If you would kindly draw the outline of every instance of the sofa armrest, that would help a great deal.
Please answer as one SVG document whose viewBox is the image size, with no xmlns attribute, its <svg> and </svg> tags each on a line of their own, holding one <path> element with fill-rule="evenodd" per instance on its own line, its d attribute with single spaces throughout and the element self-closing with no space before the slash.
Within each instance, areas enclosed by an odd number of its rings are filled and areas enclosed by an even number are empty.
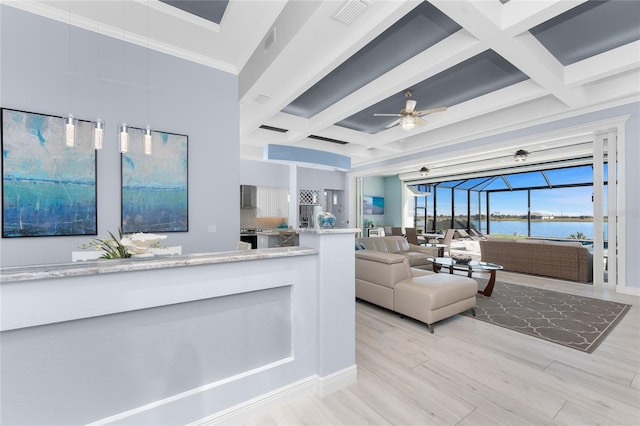
<svg viewBox="0 0 640 426">
<path fill-rule="evenodd" d="M 408 259 L 404 256 L 398 254 L 377 252 L 369 250 L 356 251 L 355 258 L 355 268 L 356 282 L 361 284 L 366 283 L 393 289 L 396 283 L 402 280 L 412 277 L 411 270 Z"/>
</svg>

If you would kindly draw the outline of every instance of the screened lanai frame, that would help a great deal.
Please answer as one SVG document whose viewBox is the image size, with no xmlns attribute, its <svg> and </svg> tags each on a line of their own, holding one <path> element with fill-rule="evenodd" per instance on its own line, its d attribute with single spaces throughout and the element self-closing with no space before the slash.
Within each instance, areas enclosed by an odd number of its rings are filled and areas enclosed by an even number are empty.
<svg viewBox="0 0 640 426">
<path fill-rule="evenodd" d="M 483 233 L 491 233 L 491 194 L 507 192 L 516 193 L 525 192 L 527 201 L 527 236 L 531 237 L 531 220 L 541 219 L 532 211 L 531 198 L 532 191 L 584 187 L 593 187 L 593 164 L 584 162 L 583 164 L 560 167 L 556 165 L 540 165 L 540 170 L 515 171 L 511 168 L 508 173 L 495 174 L 448 180 L 425 180 L 418 183 L 409 183 L 415 196 L 414 205 L 414 227 L 426 233 L 440 233 L 450 228 L 469 231 L 473 228 Z M 439 200 L 448 188 L 451 192 L 444 198 L 444 207 L 448 211 L 442 215 L 443 202 Z M 604 177 L 608 176 L 607 163 L 604 163 Z M 605 178 L 605 188 L 607 183 Z"/>
</svg>

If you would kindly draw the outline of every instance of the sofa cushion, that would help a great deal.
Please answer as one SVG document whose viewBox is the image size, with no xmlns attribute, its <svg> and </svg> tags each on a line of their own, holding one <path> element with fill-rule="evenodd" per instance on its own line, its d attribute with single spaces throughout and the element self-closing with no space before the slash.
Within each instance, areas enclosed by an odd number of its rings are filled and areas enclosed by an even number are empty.
<svg viewBox="0 0 640 426">
<path fill-rule="evenodd" d="M 367 250 L 372 250 L 390 253 L 397 253 L 407 251 L 410 249 L 409 245 L 405 238 L 400 236 L 388 236 L 384 237 L 378 237 L 360 238 L 356 241 L 363 244 Z"/>
<path fill-rule="evenodd" d="M 441 273 L 416 277 L 398 282 L 394 288 L 394 305 L 398 308 L 396 304 L 399 298 L 403 299 L 404 304 L 415 302 L 423 304 L 423 309 L 427 309 L 434 310 L 457 302 L 464 299 L 475 297 L 478 290 L 478 285 L 476 281 L 465 276 Z"/>
<path fill-rule="evenodd" d="M 408 259 L 411 267 L 424 266 L 431 263 L 427 260 L 428 255 L 423 253 L 417 252 L 403 252 L 405 253 L 400 253 Z"/>
</svg>

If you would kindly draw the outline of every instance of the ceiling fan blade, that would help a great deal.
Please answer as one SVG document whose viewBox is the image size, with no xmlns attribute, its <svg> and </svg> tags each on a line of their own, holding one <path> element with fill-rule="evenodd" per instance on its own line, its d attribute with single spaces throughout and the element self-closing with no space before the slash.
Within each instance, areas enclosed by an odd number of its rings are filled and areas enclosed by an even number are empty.
<svg viewBox="0 0 640 426">
<path fill-rule="evenodd" d="M 393 122 L 386 126 L 385 125 L 385 129 L 386 127 L 387 129 L 392 127 L 398 124 L 399 124 L 400 120 L 398 119 L 399 120 L 394 120 Z"/>
<path fill-rule="evenodd" d="M 395 117 L 399 117 L 403 115 L 399 114 L 383 113 L 382 113 L 375 113 L 372 115 L 377 116 L 382 116 Z"/>
<path fill-rule="evenodd" d="M 447 110 L 447 107 L 445 106 L 440 106 L 442 107 L 438 107 L 430 109 L 417 111 L 414 112 L 414 115 L 419 116 L 421 116 L 437 112 L 441 112 Z"/>
<path fill-rule="evenodd" d="M 406 112 L 410 113 L 414 112 L 417 102 L 414 100 L 409 99 L 406 101 L 405 110 Z"/>
<path fill-rule="evenodd" d="M 418 116 L 416 116 L 415 119 L 415 123 L 418 125 L 424 125 L 428 123 L 427 121 L 423 119 Z"/>
</svg>

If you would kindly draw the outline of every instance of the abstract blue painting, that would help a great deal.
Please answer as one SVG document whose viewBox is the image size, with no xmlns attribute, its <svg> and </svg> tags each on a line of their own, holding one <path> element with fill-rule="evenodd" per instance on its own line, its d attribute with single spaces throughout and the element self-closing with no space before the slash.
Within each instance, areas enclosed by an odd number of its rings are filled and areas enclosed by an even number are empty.
<svg viewBox="0 0 640 426">
<path fill-rule="evenodd" d="M 151 156 L 143 153 L 143 129 L 129 128 L 129 151 L 122 154 L 122 229 L 124 233 L 143 232 L 188 232 L 188 136 L 157 131 L 152 131 L 152 142 L 153 150 Z"/>
<path fill-rule="evenodd" d="M 78 121 L 75 146 L 67 148 L 64 138 L 64 119 L 60 117 L 2 108 L 2 172 L 3 176 L 2 211 L 2 238 L 74 235 L 97 235 L 96 189 L 96 154 L 91 143 L 92 122 Z"/>
<path fill-rule="evenodd" d="M 384 197 L 368 196 L 363 196 L 363 214 L 368 215 L 380 215 L 384 214 Z"/>
</svg>

